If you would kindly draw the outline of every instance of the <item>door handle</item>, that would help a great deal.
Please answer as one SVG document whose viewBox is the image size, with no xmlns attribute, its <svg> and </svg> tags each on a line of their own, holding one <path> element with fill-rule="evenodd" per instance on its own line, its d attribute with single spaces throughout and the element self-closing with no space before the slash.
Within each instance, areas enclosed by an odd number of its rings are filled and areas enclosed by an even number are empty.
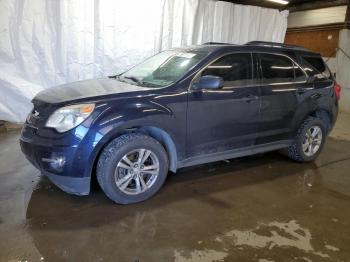
<svg viewBox="0 0 350 262">
<path fill-rule="evenodd" d="M 248 103 L 254 100 L 257 100 L 258 98 L 259 97 L 251 94 L 250 94 L 243 98 L 243 101 L 248 102 Z"/>
<path fill-rule="evenodd" d="M 310 96 L 310 98 L 314 100 L 316 100 L 320 98 L 321 96 L 322 98 L 322 94 L 318 93 L 316 93 Z"/>
<path fill-rule="evenodd" d="M 314 88 L 298 88 L 297 91 L 299 94 L 302 94 Z"/>
</svg>

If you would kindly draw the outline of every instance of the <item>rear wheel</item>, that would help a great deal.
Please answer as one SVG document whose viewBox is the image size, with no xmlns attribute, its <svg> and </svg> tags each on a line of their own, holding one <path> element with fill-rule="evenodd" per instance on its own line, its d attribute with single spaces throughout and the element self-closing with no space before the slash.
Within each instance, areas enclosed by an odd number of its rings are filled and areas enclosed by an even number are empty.
<svg viewBox="0 0 350 262">
<path fill-rule="evenodd" d="M 166 178 L 168 170 L 168 160 L 167 155 L 162 145 L 157 140 L 142 134 L 132 133 L 120 136 L 111 142 L 103 151 L 99 159 L 97 167 L 97 178 L 100 185 L 106 195 L 116 203 L 124 204 L 140 202 L 149 198 L 155 194 L 162 186 Z"/>
<path fill-rule="evenodd" d="M 326 127 L 323 121 L 319 118 L 309 117 L 303 123 L 299 129 L 294 141 L 291 146 L 288 147 L 285 152 L 288 157 L 299 162 L 308 162 L 312 161 L 317 158 L 322 149 L 323 148 L 326 136 Z"/>
</svg>

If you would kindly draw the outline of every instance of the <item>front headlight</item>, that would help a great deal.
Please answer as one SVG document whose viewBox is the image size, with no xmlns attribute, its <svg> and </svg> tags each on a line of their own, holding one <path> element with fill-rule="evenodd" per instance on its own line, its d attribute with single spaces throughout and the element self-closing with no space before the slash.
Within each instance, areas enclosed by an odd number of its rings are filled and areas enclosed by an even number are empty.
<svg viewBox="0 0 350 262">
<path fill-rule="evenodd" d="M 76 105 L 73 105 L 60 108 L 55 111 L 49 118 L 46 123 L 46 127 L 55 128 L 59 132 L 64 132 L 69 130 L 77 126 L 83 122 L 93 111 L 96 105 L 93 104 L 80 104 Z"/>
</svg>

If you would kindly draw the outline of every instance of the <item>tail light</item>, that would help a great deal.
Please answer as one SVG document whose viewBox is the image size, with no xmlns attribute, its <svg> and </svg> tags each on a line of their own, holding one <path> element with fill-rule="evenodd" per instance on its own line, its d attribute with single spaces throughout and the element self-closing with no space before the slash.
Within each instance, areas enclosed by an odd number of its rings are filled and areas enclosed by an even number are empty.
<svg viewBox="0 0 350 262">
<path fill-rule="evenodd" d="M 334 87 L 334 91 L 337 99 L 338 101 L 340 99 L 341 87 L 338 83 L 335 83 Z"/>
</svg>

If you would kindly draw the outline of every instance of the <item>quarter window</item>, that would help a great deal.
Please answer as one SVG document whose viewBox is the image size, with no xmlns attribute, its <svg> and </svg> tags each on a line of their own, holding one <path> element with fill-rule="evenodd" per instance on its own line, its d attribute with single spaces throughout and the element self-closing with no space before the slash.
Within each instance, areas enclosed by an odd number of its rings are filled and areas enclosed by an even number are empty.
<svg viewBox="0 0 350 262">
<path fill-rule="evenodd" d="M 235 54 L 231 54 L 223 57 L 219 59 L 210 65 L 202 72 L 202 76 L 206 75 L 210 75 L 217 76 L 222 78 L 224 82 L 224 88 L 251 85 L 252 83 L 253 70 L 252 65 L 252 58 L 250 53 L 237 53 Z"/>
<path fill-rule="evenodd" d="M 310 77 L 311 76 L 315 76 L 316 79 L 331 79 L 332 77 L 331 73 L 327 66 L 325 64 L 321 57 L 303 56 L 301 56 L 304 65 L 304 69 Z"/>
</svg>

